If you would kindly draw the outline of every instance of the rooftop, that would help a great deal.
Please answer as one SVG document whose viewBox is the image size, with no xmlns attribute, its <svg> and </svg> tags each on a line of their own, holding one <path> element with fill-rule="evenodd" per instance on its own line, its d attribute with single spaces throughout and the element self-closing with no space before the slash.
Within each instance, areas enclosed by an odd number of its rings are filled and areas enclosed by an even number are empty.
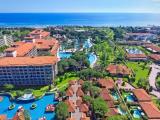
<svg viewBox="0 0 160 120">
<path fill-rule="evenodd" d="M 146 58 L 148 57 L 144 54 L 126 54 L 126 56 L 128 59 L 135 58 Z"/>
<path fill-rule="evenodd" d="M 42 37 L 46 37 L 50 35 L 50 32 L 45 31 L 42 29 L 36 29 L 29 33 L 29 36 L 38 35 Z"/>
<path fill-rule="evenodd" d="M 120 64 L 121 65 L 111 64 L 105 69 L 110 73 L 116 75 L 120 74 L 123 75 L 130 75 L 131 74 L 131 70 L 125 66 Z"/>
<path fill-rule="evenodd" d="M 13 44 L 15 45 L 11 45 L 13 46 L 5 50 L 7 52 L 12 52 L 16 51 L 17 55 L 15 56 L 19 57 L 23 57 L 24 56 L 28 53 L 33 49 L 35 48 L 35 45 L 31 43 L 26 43 L 18 42 L 18 44 L 16 43 Z"/>
<path fill-rule="evenodd" d="M 108 90 L 106 89 L 102 89 L 101 93 L 100 94 L 101 97 L 106 101 L 113 101 L 112 96 L 110 95 Z"/>
<path fill-rule="evenodd" d="M 44 65 L 48 65 L 55 64 L 57 62 L 57 58 L 52 56 L 41 56 L 39 57 L 4 57 L 0 58 L 0 66 L 35 66 Z"/>
<path fill-rule="evenodd" d="M 84 96 L 84 92 L 82 91 L 81 87 L 79 87 L 76 93 L 76 96 L 79 97 L 83 97 Z"/>
<path fill-rule="evenodd" d="M 136 97 L 137 98 L 139 102 L 146 101 L 151 101 L 151 96 L 143 89 L 134 89 L 133 92 Z"/>
<path fill-rule="evenodd" d="M 155 119 L 159 120 L 160 118 L 160 112 L 158 108 L 151 102 L 140 102 L 140 105 L 146 114 L 149 119 Z"/>
<path fill-rule="evenodd" d="M 88 112 L 89 110 L 88 106 L 85 104 L 81 104 L 79 108 L 80 110 L 80 112 Z"/>
<path fill-rule="evenodd" d="M 151 51 L 156 52 L 160 52 L 160 47 L 154 44 L 148 44 L 150 45 L 145 45 L 146 48 Z"/>
<path fill-rule="evenodd" d="M 160 61 L 160 55 L 158 54 L 152 54 L 148 56 L 150 57 L 150 58 L 156 61 Z"/>
<path fill-rule="evenodd" d="M 102 87 L 104 87 L 108 89 L 113 89 L 115 85 L 113 79 L 109 78 L 107 79 L 100 79 L 98 80 L 98 84 Z"/>
<path fill-rule="evenodd" d="M 0 115 L 0 120 L 7 120 L 7 116 L 5 115 Z"/>
<path fill-rule="evenodd" d="M 68 112 L 75 112 L 75 105 L 73 101 L 71 100 L 66 100 L 65 103 L 67 104 L 68 108 Z"/>
</svg>

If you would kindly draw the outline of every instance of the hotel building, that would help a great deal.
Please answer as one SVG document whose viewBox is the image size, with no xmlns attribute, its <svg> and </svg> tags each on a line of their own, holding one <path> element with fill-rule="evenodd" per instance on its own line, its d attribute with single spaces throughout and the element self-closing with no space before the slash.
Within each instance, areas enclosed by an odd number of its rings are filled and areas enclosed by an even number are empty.
<svg viewBox="0 0 160 120">
<path fill-rule="evenodd" d="M 57 58 L 52 56 L 43 56 L 39 57 L 6 57 L 0 58 L 0 86 L 4 85 L 5 84 L 12 84 L 17 86 L 24 85 L 30 86 L 39 85 L 47 85 L 51 84 L 57 73 Z"/>
<path fill-rule="evenodd" d="M 0 47 L 5 46 L 9 46 L 14 42 L 12 36 L 10 35 L 2 35 L 4 36 L 0 36 Z"/>
<path fill-rule="evenodd" d="M 37 29 L 33 30 L 33 31 L 29 33 L 27 37 L 31 37 L 35 39 L 46 39 L 50 37 L 50 32 L 45 31 L 41 29 Z"/>
</svg>

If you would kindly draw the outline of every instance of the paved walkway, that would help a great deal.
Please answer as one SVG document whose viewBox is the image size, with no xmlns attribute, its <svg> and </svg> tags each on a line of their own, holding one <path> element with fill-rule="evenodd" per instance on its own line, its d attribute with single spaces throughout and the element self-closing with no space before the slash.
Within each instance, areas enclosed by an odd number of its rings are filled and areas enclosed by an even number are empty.
<svg viewBox="0 0 160 120">
<path fill-rule="evenodd" d="M 156 97 L 160 99 L 160 90 L 159 92 L 156 86 L 156 78 L 157 76 L 160 72 L 160 66 L 153 64 L 149 67 L 151 67 L 151 71 L 149 77 L 149 83 L 150 85 L 153 89 L 150 93 L 156 96 L 158 96 Z"/>
<path fill-rule="evenodd" d="M 76 84 L 71 86 L 73 88 L 74 94 L 72 97 L 69 97 L 69 100 L 72 100 L 75 104 L 76 106 L 76 102 L 78 98 L 76 95 L 76 93 L 78 89 L 81 85 L 78 85 L 77 81 L 76 80 Z M 76 119 L 74 120 L 80 120 L 82 115 L 82 112 L 79 111 L 79 107 L 76 107 L 75 112 L 73 113 L 71 113 L 71 117 L 74 118 Z"/>
</svg>

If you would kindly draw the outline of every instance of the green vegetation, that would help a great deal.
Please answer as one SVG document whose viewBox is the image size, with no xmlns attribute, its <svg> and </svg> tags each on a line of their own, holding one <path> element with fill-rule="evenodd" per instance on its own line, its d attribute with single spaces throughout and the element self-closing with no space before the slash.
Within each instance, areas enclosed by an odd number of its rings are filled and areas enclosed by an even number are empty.
<svg viewBox="0 0 160 120">
<path fill-rule="evenodd" d="M 31 120 L 31 118 L 30 114 L 28 110 L 24 110 L 24 114 L 25 120 Z"/>
<path fill-rule="evenodd" d="M 75 73 L 65 73 L 64 75 L 60 76 L 57 77 L 54 81 L 55 85 L 58 89 L 58 90 L 62 91 L 66 89 L 68 85 L 68 82 L 72 80 L 78 80 L 79 79 Z"/>
<path fill-rule="evenodd" d="M 9 47 L 7 46 L 3 46 L 1 47 L 0 48 L 0 52 L 2 52 Z"/>
<path fill-rule="evenodd" d="M 133 75 L 135 79 L 135 81 L 133 83 L 134 86 L 138 87 L 142 82 L 147 83 L 148 81 L 149 68 L 149 64 L 146 62 L 128 62 L 130 61 L 126 62 L 127 66 L 131 69 L 133 70 Z"/>
<path fill-rule="evenodd" d="M 156 79 L 156 85 L 159 89 L 160 87 L 160 75 L 158 75 Z"/>
<path fill-rule="evenodd" d="M 92 105 L 94 113 L 94 114 L 96 117 L 96 119 L 103 119 L 105 115 L 109 110 L 108 106 L 107 106 L 105 101 L 101 98 L 97 98 L 93 100 L 93 105 Z"/>
<path fill-rule="evenodd" d="M 85 69 L 78 72 L 77 75 L 82 79 L 86 80 L 90 80 L 92 78 L 102 78 L 104 76 L 102 72 L 97 71 L 93 69 L 87 68 L 89 69 Z"/>
<path fill-rule="evenodd" d="M 67 120 L 65 119 L 69 117 L 68 106 L 63 102 L 59 102 L 57 106 L 56 107 L 55 114 L 56 112 L 56 119 L 59 120 Z"/>
<path fill-rule="evenodd" d="M 116 115 L 114 116 L 109 117 L 105 120 L 128 120 L 128 118 L 129 117 L 120 115 Z"/>
</svg>

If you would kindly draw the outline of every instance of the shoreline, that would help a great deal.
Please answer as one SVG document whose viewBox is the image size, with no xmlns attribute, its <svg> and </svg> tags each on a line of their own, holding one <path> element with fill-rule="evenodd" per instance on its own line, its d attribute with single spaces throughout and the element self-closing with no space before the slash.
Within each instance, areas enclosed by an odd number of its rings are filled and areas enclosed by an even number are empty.
<svg viewBox="0 0 160 120">
<path fill-rule="evenodd" d="M 106 25 L 108 24 L 100 25 L 91 25 L 87 24 L 89 25 L 85 24 L 81 24 L 83 25 L 77 24 L 60 24 L 46 25 L 42 24 L 44 25 L 15 25 L 17 24 L 13 25 L 1 25 L 1 22 L 0 24 L 0 28 L 12 28 L 10 29 L 15 28 L 15 29 L 18 28 L 16 29 L 24 28 L 28 29 L 26 28 L 45 28 L 60 27 L 100 27 L 98 28 L 103 27 L 152 27 L 153 26 L 160 27 L 160 24 L 154 24 L 140 25 L 121 25 L 123 24 L 115 25 Z"/>
</svg>

